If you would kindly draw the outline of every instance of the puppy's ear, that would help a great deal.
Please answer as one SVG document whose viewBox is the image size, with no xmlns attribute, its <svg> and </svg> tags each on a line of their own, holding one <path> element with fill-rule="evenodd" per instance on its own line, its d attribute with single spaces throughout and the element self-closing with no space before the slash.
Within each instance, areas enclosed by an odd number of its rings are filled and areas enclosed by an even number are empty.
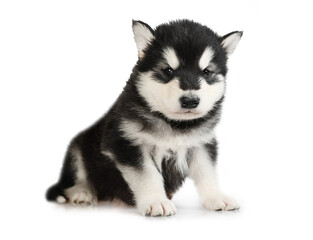
<svg viewBox="0 0 313 240">
<path fill-rule="evenodd" d="M 243 34 L 243 32 L 241 31 L 235 31 L 230 33 L 229 33 L 221 37 L 221 42 L 222 46 L 225 50 L 228 56 L 232 54 L 234 51 L 241 38 Z"/>
<path fill-rule="evenodd" d="M 147 24 L 141 21 L 134 21 L 133 19 L 133 30 L 134 36 L 138 51 L 138 56 L 140 60 L 144 55 L 144 51 L 154 38 L 154 32 L 152 28 Z"/>
</svg>

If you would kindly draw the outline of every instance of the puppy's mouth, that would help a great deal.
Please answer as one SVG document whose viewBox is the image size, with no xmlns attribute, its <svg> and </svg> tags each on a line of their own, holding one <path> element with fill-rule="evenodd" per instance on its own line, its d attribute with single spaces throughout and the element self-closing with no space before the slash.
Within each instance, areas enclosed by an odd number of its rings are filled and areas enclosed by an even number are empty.
<svg viewBox="0 0 313 240">
<path fill-rule="evenodd" d="M 182 110 L 175 112 L 175 114 L 182 115 L 193 116 L 197 116 L 202 114 L 198 111 L 194 110 L 188 110 L 182 109 Z"/>
</svg>

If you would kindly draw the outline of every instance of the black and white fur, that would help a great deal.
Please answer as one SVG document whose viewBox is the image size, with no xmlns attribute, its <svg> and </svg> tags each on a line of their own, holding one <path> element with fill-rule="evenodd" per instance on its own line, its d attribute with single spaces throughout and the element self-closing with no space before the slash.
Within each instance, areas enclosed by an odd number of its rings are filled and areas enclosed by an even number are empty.
<svg viewBox="0 0 313 240">
<path fill-rule="evenodd" d="M 176 208 L 170 199 L 183 183 L 186 177 L 193 179 L 205 208 L 209 210 L 232 210 L 240 208 L 236 202 L 222 194 L 218 185 L 215 168 L 217 153 L 217 144 L 214 133 L 214 129 L 220 118 L 225 89 L 226 65 L 228 57 L 234 51 L 243 33 L 236 31 L 221 37 L 205 26 L 188 20 L 180 20 L 160 25 L 154 30 L 148 25 L 140 21 L 133 21 L 133 30 L 139 58 L 123 91 L 111 109 L 91 127 L 77 135 L 71 142 L 68 149 L 59 181 L 47 191 L 47 199 L 63 203 L 69 202 L 75 205 L 94 205 L 99 200 L 120 200 L 130 205 L 135 205 L 141 214 L 153 216 L 168 216 L 176 213 Z"/>
</svg>

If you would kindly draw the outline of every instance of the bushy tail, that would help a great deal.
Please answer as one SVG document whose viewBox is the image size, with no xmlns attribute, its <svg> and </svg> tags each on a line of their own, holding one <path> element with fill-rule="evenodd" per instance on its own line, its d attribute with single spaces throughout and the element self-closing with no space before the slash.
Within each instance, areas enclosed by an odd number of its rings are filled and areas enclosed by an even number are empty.
<svg viewBox="0 0 313 240">
<path fill-rule="evenodd" d="M 61 187 L 59 183 L 57 183 L 49 188 L 46 193 L 46 199 L 49 201 L 56 201 L 60 203 L 65 203 L 67 200 L 66 196 L 65 196 L 63 188 Z"/>
</svg>

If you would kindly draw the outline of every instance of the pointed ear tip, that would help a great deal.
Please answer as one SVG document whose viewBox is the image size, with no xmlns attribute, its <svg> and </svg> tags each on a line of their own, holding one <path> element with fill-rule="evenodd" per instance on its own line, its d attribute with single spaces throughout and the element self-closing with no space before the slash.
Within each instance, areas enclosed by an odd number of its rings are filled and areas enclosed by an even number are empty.
<svg viewBox="0 0 313 240">
<path fill-rule="evenodd" d="M 240 39 L 243 35 L 243 31 L 235 31 L 230 34 L 230 35 L 235 34 L 233 35 L 237 35 Z"/>
<path fill-rule="evenodd" d="M 140 22 L 137 20 L 132 19 L 132 26 L 134 26 Z"/>
</svg>

